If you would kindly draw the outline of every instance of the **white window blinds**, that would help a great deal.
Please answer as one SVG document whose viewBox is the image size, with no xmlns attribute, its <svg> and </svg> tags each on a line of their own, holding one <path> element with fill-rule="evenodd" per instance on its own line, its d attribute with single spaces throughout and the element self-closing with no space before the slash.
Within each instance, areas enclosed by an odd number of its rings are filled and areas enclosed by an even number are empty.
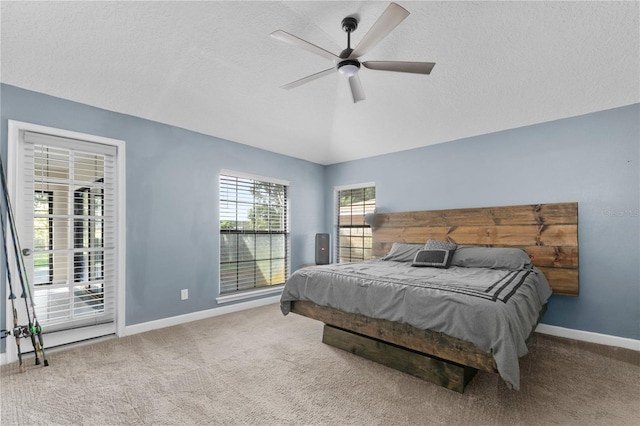
<svg viewBox="0 0 640 426">
<path fill-rule="evenodd" d="M 376 205 L 375 194 L 375 186 L 368 186 L 364 187 L 343 189 L 337 191 L 337 204 L 338 208 L 337 215 L 338 232 L 337 245 L 337 257 L 339 263 L 346 262 L 369 260 L 372 256 L 372 235 L 370 226 L 365 223 L 364 218 L 365 214 L 373 213 Z"/>
<path fill-rule="evenodd" d="M 220 295 L 244 291 L 262 287 L 283 284 L 289 273 L 289 248 L 287 183 L 279 181 L 269 181 L 242 174 L 230 174 L 220 174 Z"/>
<path fill-rule="evenodd" d="M 115 206 L 116 194 L 115 147 L 25 131 L 24 138 L 25 158 L 32 159 L 23 165 L 23 190 L 18 199 L 22 206 L 25 233 L 22 247 L 32 248 L 32 255 L 24 259 L 31 273 L 37 315 L 45 332 L 49 332 L 112 322 L 115 317 L 116 262 L 115 243 L 116 227 Z"/>
</svg>

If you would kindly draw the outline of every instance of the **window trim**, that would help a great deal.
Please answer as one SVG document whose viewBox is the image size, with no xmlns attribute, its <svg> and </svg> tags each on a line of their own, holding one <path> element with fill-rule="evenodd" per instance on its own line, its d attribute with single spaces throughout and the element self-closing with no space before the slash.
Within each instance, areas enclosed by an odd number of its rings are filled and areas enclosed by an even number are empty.
<svg viewBox="0 0 640 426">
<path fill-rule="evenodd" d="M 374 187 L 376 186 L 375 182 L 365 182 L 361 183 L 351 184 L 335 186 L 334 191 L 337 198 L 337 193 L 340 191 L 346 190 L 359 189 L 369 187 Z"/>
<path fill-rule="evenodd" d="M 219 177 L 222 175 L 227 175 L 240 178 L 262 181 L 279 185 L 290 186 L 290 181 L 271 177 L 267 177 L 249 173 L 236 171 L 227 169 L 221 169 L 219 173 Z"/>
<path fill-rule="evenodd" d="M 237 292 L 228 294 L 220 295 L 215 299 L 218 304 L 224 304 L 247 299 L 260 296 L 273 296 L 282 294 L 284 288 L 284 284 L 275 285 L 258 289 Z"/>
</svg>

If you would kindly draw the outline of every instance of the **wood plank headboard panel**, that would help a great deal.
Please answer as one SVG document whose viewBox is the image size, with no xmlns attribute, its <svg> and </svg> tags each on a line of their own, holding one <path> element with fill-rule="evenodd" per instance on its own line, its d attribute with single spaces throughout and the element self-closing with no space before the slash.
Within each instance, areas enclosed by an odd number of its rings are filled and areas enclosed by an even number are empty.
<svg viewBox="0 0 640 426">
<path fill-rule="evenodd" d="M 469 245 L 493 247 L 516 247 L 524 249 L 532 259 L 532 263 L 544 272 L 555 294 L 578 296 L 579 289 L 578 261 L 578 203 L 558 203 L 461 209 L 388 213 L 380 213 L 376 215 L 376 223 L 373 229 L 373 256 L 382 256 L 388 252 L 393 242 L 415 243 L 424 244 L 427 239 L 447 240 L 462 245 Z"/>
</svg>

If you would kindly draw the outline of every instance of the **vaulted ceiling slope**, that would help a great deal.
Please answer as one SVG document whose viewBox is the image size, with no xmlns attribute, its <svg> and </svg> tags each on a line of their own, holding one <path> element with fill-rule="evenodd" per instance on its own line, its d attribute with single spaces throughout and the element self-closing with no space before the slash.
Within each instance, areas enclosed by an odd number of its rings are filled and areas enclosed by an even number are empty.
<svg viewBox="0 0 640 426">
<path fill-rule="evenodd" d="M 640 65 L 639 2 L 519 2 L 397 1 L 411 14 L 361 60 L 424 61 L 437 63 L 430 76 L 361 69 L 359 73 L 367 100 L 353 104 L 346 78 L 337 72 L 288 91 L 279 86 L 333 66 L 329 60 L 268 36 L 279 28 L 338 55 L 347 45 L 341 22 L 346 15 L 358 17 L 359 27 L 351 36 L 354 47 L 388 6 L 388 1 L 342 2 L 272 1 L 138 2 L 1 2 L 1 82 L 19 87 L 176 126 L 322 164 L 330 164 L 459 139 L 640 102 Z"/>
</svg>

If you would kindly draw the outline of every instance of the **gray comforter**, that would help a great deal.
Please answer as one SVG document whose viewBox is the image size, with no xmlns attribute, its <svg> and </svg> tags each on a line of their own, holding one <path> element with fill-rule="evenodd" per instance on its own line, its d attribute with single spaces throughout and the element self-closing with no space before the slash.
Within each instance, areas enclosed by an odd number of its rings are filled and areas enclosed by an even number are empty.
<svg viewBox="0 0 640 426">
<path fill-rule="evenodd" d="M 373 260 L 364 262 L 317 266 L 298 270 L 287 280 L 281 299 L 281 310 L 286 316 L 291 310 L 291 301 L 302 300 L 352 313 L 409 324 L 415 327 L 440 332 L 471 342 L 482 350 L 493 354 L 500 376 L 515 389 L 520 389 L 520 379 L 518 358 L 528 352 L 525 341 L 536 325 L 541 309 L 551 294 L 551 290 L 543 274 L 533 266 L 514 271 L 483 268 L 453 267 L 446 269 L 412 267 L 410 262 Z"/>
</svg>

